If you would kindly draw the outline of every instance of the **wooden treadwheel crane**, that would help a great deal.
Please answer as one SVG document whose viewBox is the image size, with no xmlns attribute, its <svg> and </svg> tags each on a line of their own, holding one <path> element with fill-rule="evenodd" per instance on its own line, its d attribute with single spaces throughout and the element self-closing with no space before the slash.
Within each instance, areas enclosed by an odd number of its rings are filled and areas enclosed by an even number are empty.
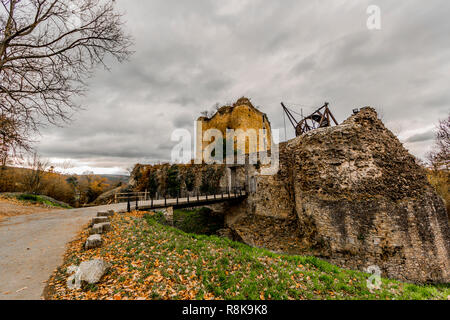
<svg viewBox="0 0 450 320">
<path fill-rule="evenodd" d="M 281 104 L 285 113 L 288 117 L 296 132 L 296 136 L 299 136 L 307 132 L 320 128 L 329 127 L 332 125 L 332 120 L 337 126 L 338 123 L 329 108 L 329 103 L 325 101 L 325 104 L 314 112 L 308 116 L 304 117 L 299 121 L 297 121 L 290 110 L 282 102 Z"/>
</svg>

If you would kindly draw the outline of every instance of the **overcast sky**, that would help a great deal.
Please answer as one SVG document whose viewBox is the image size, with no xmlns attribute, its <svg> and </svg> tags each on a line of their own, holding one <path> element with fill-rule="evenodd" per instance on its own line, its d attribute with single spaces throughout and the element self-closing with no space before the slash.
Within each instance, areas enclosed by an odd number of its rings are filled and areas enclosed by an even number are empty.
<svg viewBox="0 0 450 320">
<path fill-rule="evenodd" d="M 385 123 L 415 156 L 423 157 L 433 144 L 434 128 L 439 119 L 445 118 L 450 110 L 450 2 L 446 0 L 359 1 L 267 0 L 188 1 L 150 0 L 117 0 L 118 6 L 124 13 L 127 29 L 135 38 L 134 54 L 129 61 L 121 64 L 112 61 L 110 73 L 100 68 L 90 82 L 90 92 L 80 100 L 85 109 L 75 115 L 72 123 L 64 128 L 49 127 L 43 129 L 37 151 L 57 164 L 69 159 L 74 167 L 70 171 L 79 172 L 91 170 L 97 173 L 121 173 L 137 162 L 146 163 L 170 159 L 170 152 L 174 143 L 169 140 L 175 127 L 193 130 L 194 121 L 204 109 L 211 109 L 215 103 L 225 104 L 245 95 L 268 116 L 273 128 L 281 128 L 284 141 L 284 126 L 280 102 L 284 101 L 298 111 L 310 112 L 328 100 L 338 121 L 344 121 L 355 107 L 372 106 L 379 110 Z M 369 16 L 366 11 L 370 3 L 381 7 L 381 30 L 368 30 L 366 23 Z M 294 130 L 289 126 L 287 139 L 294 137 Z"/>
</svg>

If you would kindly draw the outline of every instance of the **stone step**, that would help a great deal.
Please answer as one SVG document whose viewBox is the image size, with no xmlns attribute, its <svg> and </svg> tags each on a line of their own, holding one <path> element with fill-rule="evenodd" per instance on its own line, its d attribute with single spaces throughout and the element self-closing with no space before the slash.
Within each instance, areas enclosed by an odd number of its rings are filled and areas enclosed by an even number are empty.
<svg viewBox="0 0 450 320">
<path fill-rule="evenodd" d="M 104 232 L 110 231 L 111 229 L 111 225 L 108 221 L 108 223 L 103 223 L 101 224 Z"/>
<path fill-rule="evenodd" d="M 114 211 L 112 210 L 107 210 L 109 211 L 99 212 L 97 213 L 97 217 L 112 217 L 114 215 Z"/>
<path fill-rule="evenodd" d="M 100 216 L 98 217 L 94 217 L 92 220 L 92 224 L 95 225 L 93 224 L 105 223 L 109 222 L 109 218 L 105 216 Z"/>
<path fill-rule="evenodd" d="M 100 223 L 98 224 L 94 224 L 90 232 L 92 235 L 95 234 L 101 234 L 111 230 L 111 224 L 109 223 Z"/>
<path fill-rule="evenodd" d="M 100 247 L 102 244 L 102 239 L 100 234 L 93 234 L 95 235 L 91 235 L 86 241 L 85 245 L 85 249 L 87 250 Z"/>
</svg>

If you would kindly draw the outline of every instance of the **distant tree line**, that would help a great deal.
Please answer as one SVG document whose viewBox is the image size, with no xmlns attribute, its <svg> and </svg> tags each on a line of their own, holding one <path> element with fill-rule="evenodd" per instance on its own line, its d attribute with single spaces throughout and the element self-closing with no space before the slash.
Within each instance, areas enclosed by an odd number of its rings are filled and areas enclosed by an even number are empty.
<svg viewBox="0 0 450 320">
<path fill-rule="evenodd" d="M 91 173 L 87 173 L 82 175 L 67 175 L 56 172 L 53 166 L 50 165 L 48 161 L 41 159 L 38 155 L 34 154 L 32 158 L 28 161 L 27 168 L 22 168 L 3 166 L 0 167 L 0 192 L 15 192 L 26 193 L 36 195 L 45 195 L 66 203 L 74 207 L 79 206 L 93 202 L 98 196 L 107 191 L 119 186 L 121 182 L 113 183 L 106 178 Z"/>
</svg>

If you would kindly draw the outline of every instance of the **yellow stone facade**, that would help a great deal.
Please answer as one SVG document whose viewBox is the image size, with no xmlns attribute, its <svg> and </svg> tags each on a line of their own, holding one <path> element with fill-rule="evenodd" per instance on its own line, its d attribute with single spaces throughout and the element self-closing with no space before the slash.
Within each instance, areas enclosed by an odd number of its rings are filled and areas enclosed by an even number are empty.
<svg viewBox="0 0 450 320">
<path fill-rule="evenodd" d="M 213 129 L 220 131 L 224 139 L 228 139 L 226 135 L 227 129 L 231 129 L 235 130 L 234 142 L 236 150 L 242 151 L 243 146 L 242 141 L 245 141 L 245 154 L 254 152 L 269 151 L 271 147 L 272 135 L 271 130 L 271 126 L 266 114 L 255 108 L 247 98 L 241 98 L 232 106 L 222 106 L 211 118 L 201 117 L 197 120 L 197 155 L 205 150 L 215 139 L 205 140 L 205 134 L 208 130 Z M 250 148 L 250 136 L 254 137 L 256 132 L 256 147 Z M 202 137 L 202 143 L 200 147 L 198 146 L 200 137 Z"/>
</svg>

